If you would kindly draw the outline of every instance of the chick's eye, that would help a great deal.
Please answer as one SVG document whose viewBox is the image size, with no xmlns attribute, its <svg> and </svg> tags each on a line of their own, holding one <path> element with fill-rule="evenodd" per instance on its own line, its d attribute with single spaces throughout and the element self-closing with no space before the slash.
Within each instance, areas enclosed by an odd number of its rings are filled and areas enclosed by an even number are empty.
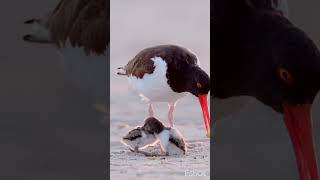
<svg viewBox="0 0 320 180">
<path fill-rule="evenodd" d="M 198 88 L 202 88 L 202 84 L 200 83 L 198 83 L 196 84 Z"/>
<path fill-rule="evenodd" d="M 291 74 L 287 69 L 283 68 L 278 68 L 278 75 L 281 80 L 289 84 L 291 84 L 293 82 L 293 78 Z"/>
</svg>

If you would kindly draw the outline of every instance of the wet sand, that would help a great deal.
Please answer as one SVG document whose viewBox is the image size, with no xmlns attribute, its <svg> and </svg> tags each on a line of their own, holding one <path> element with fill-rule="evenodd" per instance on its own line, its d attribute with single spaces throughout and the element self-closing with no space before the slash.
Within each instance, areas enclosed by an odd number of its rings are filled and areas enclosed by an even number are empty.
<svg viewBox="0 0 320 180">
<path fill-rule="evenodd" d="M 209 28 L 209 0 L 201 1 L 202 2 L 189 0 L 181 2 L 177 0 L 153 1 L 143 0 L 133 2 L 129 0 L 122 1 L 112 0 L 111 3 L 111 71 L 111 108 L 110 114 L 111 118 L 110 125 L 111 129 L 110 136 L 111 145 L 110 154 L 110 159 L 111 179 L 152 179 L 157 178 L 184 179 L 187 172 L 198 172 L 198 175 L 206 175 L 201 179 L 209 179 L 210 171 L 210 154 L 209 150 L 210 144 L 208 137 L 206 139 L 201 109 L 196 98 L 191 95 L 180 101 L 177 106 L 175 116 L 175 123 L 178 128 L 185 137 L 188 144 L 189 150 L 185 157 L 154 157 L 150 158 L 130 152 L 128 148 L 120 143 L 121 136 L 135 126 L 141 125 L 146 117 L 147 113 L 147 105 L 141 101 L 139 97 L 129 91 L 126 78 L 121 76 L 116 76 L 116 68 L 124 65 L 140 51 L 144 48 L 161 44 L 178 44 L 187 47 L 196 53 L 206 71 L 210 73 L 209 64 L 210 51 Z M 158 103 L 154 108 L 157 116 L 168 126 L 167 113 L 167 104 L 163 103 Z"/>
</svg>

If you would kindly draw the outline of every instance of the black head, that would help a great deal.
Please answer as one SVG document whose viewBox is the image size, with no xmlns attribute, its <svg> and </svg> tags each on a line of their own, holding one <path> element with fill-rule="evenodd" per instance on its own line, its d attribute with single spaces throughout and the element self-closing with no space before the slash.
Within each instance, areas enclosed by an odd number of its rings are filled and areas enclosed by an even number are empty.
<svg viewBox="0 0 320 180">
<path fill-rule="evenodd" d="M 282 37 L 281 41 L 273 51 L 273 63 L 271 73 L 272 80 L 270 80 L 272 88 L 270 90 L 272 95 L 271 102 L 274 108 L 281 111 L 283 104 L 294 106 L 306 104 L 312 104 L 320 88 L 320 54 L 315 44 L 302 32 L 295 29 L 288 32 Z"/>
<path fill-rule="evenodd" d="M 155 133 L 158 134 L 163 131 L 163 130 L 165 127 L 162 122 L 161 122 L 157 119 L 154 117 L 150 117 L 146 119 L 142 128 L 144 130 L 151 134 Z"/>
<path fill-rule="evenodd" d="M 179 68 L 175 67 L 173 68 L 169 66 L 168 69 L 167 77 L 168 79 L 168 83 L 173 91 L 180 93 L 183 92 L 188 92 L 198 97 L 198 95 L 203 94 L 208 94 L 210 90 L 210 79 L 207 73 L 203 70 L 197 65 L 192 65 L 185 63 L 179 63 Z"/>
<path fill-rule="evenodd" d="M 189 76 L 190 80 L 187 86 L 187 91 L 199 98 L 198 99 L 203 113 L 204 123 L 206 128 L 207 136 L 211 137 L 210 136 L 210 117 L 208 105 L 208 100 L 207 96 L 210 90 L 210 79 L 207 73 L 198 66 L 194 66 L 192 72 L 191 70 Z"/>
<path fill-rule="evenodd" d="M 189 92 L 197 97 L 200 95 L 204 95 L 209 93 L 210 89 L 210 78 L 206 72 L 199 67 L 197 66 L 196 66 L 192 68 L 193 70 L 188 74 L 189 78 L 189 81 L 187 87 L 186 85 L 187 90 L 185 91 Z"/>
<path fill-rule="evenodd" d="M 300 175 L 308 177 L 308 172 L 312 172 L 313 169 L 317 169 L 316 158 L 314 151 L 312 119 L 311 114 L 312 104 L 320 87 L 320 54 L 315 44 L 302 32 L 296 29 L 287 31 L 283 33 L 279 39 L 280 41 L 274 49 L 274 62 L 272 70 L 273 78 L 274 91 L 271 96 L 277 102 L 273 102 L 273 107 L 279 111 L 283 112 L 285 123 L 295 148 L 297 158 L 303 159 L 307 168 L 300 172 Z"/>
<path fill-rule="evenodd" d="M 210 129 L 210 117 L 208 108 L 208 104 L 207 95 L 210 90 L 210 79 L 207 73 L 198 66 L 197 59 L 194 55 L 191 56 L 194 58 L 188 58 L 183 61 L 172 61 L 176 63 L 172 63 L 168 66 L 167 75 L 168 83 L 172 90 L 179 93 L 184 92 L 189 92 L 198 98 L 203 112 L 204 120 L 207 132 L 207 135 L 209 135 Z"/>
</svg>

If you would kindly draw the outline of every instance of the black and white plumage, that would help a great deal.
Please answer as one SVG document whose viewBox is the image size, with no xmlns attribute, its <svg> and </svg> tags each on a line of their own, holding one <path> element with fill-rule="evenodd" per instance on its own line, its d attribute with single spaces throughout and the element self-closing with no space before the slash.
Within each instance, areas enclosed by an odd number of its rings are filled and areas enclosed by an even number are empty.
<svg viewBox="0 0 320 180">
<path fill-rule="evenodd" d="M 150 145 L 154 144 L 157 140 L 156 136 L 154 134 L 147 131 L 142 127 L 137 127 L 131 130 L 126 134 L 122 137 L 122 143 L 123 143 L 129 147 L 131 151 L 139 152 L 141 150 L 149 146 Z"/>
<path fill-rule="evenodd" d="M 185 141 L 183 137 L 179 131 L 175 128 L 173 127 L 166 127 L 158 134 L 156 136 L 159 140 L 162 151 L 167 155 L 171 156 L 174 155 L 183 155 L 185 154 L 187 150 Z"/>
<path fill-rule="evenodd" d="M 187 147 L 186 149 L 186 144 L 183 136 L 182 135 L 176 128 L 172 127 L 165 127 L 161 121 L 154 117 L 150 117 L 145 120 L 145 123 L 143 127 L 146 131 L 151 132 L 155 135 L 160 144 L 160 146 L 164 154 L 169 156 L 174 155 L 182 155 L 186 153 Z"/>
<path fill-rule="evenodd" d="M 121 71 L 117 74 L 127 76 L 130 87 L 138 93 L 149 105 L 149 116 L 154 116 L 152 104 L 156 102 L 166 102 L 169 104 L 168 119 L 171 127 L 173 127 L 173 114 L 177 101 L 188 93 L 190 93 L 199 98 L 199 100 L 203 113 L 204 121 L 207 132 L 207 134 L 210 134 L 210 117 L 208 109 L 207 96 L 210 89 L 210 79 L 208 75 L 200 66 L 199 60 L 194 53 L 183 47 L 175 45 L 161 45 L 144 49 L 139 53 L 123 67 L 119 68 Z"/>
<path fill-rule="evenodd" d="M 154 117 L 150 117 L 145 120 L 145 124 L 141 127 L 137 127 L 131 130 L 125 135 L 123 136 L 122 141 L 125 145 L 129 146 L 130 150 L 136 152 L 141 153 L 147 156 L 158 156 L 141 150 L 151 145 L 156 145 L 159 141 L 163 154 L 159 154 L 161 155 L 167 156 L 184 155 L 186 152 L 186 144 L 184 139 L 181 133 L 175 128 L 165 127 L 161 121 Z"/>
</svg>

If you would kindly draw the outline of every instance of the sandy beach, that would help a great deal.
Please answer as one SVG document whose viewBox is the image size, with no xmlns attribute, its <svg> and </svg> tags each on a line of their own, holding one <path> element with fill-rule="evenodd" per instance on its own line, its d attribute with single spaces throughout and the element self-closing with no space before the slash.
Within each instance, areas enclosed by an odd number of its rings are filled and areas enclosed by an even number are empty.
<svg viewBox="0 0 320 180">
<path fill-rule="evenodd" d="M 129 91 L 126 78 L 117 76 L 116 73 L 116 68 L 124 65 L 141 50 L 147 47 L 163 44 L 176 44 L 184 46 L 190 49 L 197 55 L 201 62 L 202 67 L 209 73 L 210 47 L 209 0 L 199 2 L 190 0 L 182 2 L 177 0 L 153 1 L 143 0 L 134 2 L 129 0 L 121 1 L 111 0 L 111 72 L 110 76 L 111 80 L 111 92 L 110 96 L 111 104 L 110 115 L 111 119 L 110 124 L 110 161 L 111 179 L 153 179 L 157 178 L 184 179 L 187 175 L 194 176 L 196 173 L 202 179 L 209 179 L 210 171 L 210 141 L 205 135 L 205 130 L 203 122 L 202 113 L 197 99 L 190 95 L 178 102 L 175 114 L 175 124 L 184 136 L 187 142 L 188 151 L 186 156 L 182 157 L 148 157 L 130 152 L 128 148 L 120 143 L 121 137 L 128 131 L 134 127 L 142 124 L 147 115 L 147 105 L 135 94 Z M 156 116 L 168 126 L 167 113 L 167 104 L 163 103 L 155 104 Z M 155 147 L 148 150 L 157 152 L 160 147 Z"/>
</svg>

